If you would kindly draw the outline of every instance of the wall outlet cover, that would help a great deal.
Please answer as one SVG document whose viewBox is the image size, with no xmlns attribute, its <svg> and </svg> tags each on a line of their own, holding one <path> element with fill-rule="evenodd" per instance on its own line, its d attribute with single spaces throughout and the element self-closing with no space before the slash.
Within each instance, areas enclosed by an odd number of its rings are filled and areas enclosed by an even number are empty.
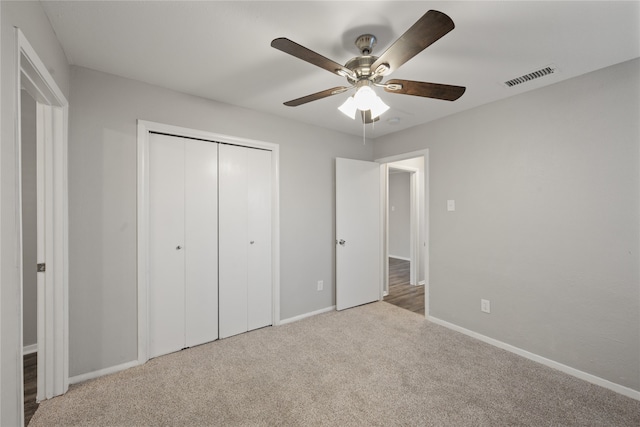
<svg viewBox="0 0 640 427">
<path fill-rule="evenodd" d="M 490 301 L 485 299 L 481 299 L 481 311 L 486 313 L 490 313 Z"/>
</svg>

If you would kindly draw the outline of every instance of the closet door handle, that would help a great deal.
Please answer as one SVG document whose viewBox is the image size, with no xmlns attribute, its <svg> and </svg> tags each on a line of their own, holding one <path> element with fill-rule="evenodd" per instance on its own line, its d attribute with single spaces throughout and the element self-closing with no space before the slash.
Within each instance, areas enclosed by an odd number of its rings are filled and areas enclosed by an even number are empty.
<svg viewBox="0 0 640 427">
<path fill-rule="evenodd" d="M 176 248 L 176 250 L 181 250 L 182 248 L 182 246 L 178 245 Z"/>
<path fill-rule="evenodd" d="M 252 240 L 253 241 L 250 241 L 251 246 L 252 245 L 256 242 Z"/>
</svg>

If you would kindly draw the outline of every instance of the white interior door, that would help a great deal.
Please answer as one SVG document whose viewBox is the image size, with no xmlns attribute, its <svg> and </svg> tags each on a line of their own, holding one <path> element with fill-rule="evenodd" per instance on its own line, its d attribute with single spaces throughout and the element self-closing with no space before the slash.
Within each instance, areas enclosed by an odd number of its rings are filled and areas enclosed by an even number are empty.
<svg viewBox="0 0 640 427">
<path fill-rule="evenodd" d="M 247 328 L 251 330 L 267 326 L 272 324 L 272 248 L 271 224 L 272 220 L 271 209 L 272 192 L 271 173 L 271 151 L 252 149 L 248 149 L 248 235 L 249 241 L 248 264 L 248 275 Z"/>
<path fill-rule="evenodd" d="M 229 145 L 221 145 L 219 149 L 219 201 L 220 205 L 219 256 L 219 276 L 220 320 L 219 327 L 220 337 L 223 338 L 247 331 L 247 304 L 248 292 L 247 288 L 249 239 L 247 225 L 248 220 L 247 197 L 247 184 L 248 148 Z"/>
<path fill-rule="evenodd" d="M 186 138 L 151 133 L 149 150 L 149 356 L 154 357 L 214 340 L 218 338 L 218 269 L 217 156 L 218 144 Z"/>
<path fill-rule="evenodd" d="M 36 278 L 37 294 L 37 368 L 37 394 L 36 399 L 40 401 L 53 396 L 52 390 L 47 390 L 47 385 L 51 383 L 51 373 L 47 373 L 47 361 L 44 354 L 52 347 L 46 348 L 53 344 L 50 339 L 51 317 L 42 315 L 47 313 L 46 307 L 47 291 L 50 287 L 46 286 L 47 273 L 39 271 Z M 45 137 L 46 115 L 43 106 L 37 103 L 36 152 L 36 189 L 37 197 L 36 206 L 37 264 L 46 263 L 45 237 L 46 233 L 46 214 L 45 209 L 46 197 L 45 156 Z"/>
<path fill-rule="evenodd" d="M 381 290 L 380 273 L 381 264 L 380 179 L 380 164 L 373 162 L 336 158 L 336 309 L 341 310 L 381 299 Z"/>
<path fill-rule="evenodd" d="M 220 218 L 219 239 L 219 265 L 220 337 L 224 338 L 272 324 L 273 301 L 272 296 L 272 264 L 271 207 L 272 191 L 271 168 L 271 151 L 222 144 L 219 150 L 219 214 Z"/>
<path fill-rule="evenodd" d="M 179 138 L 151 133 L 149 148 L 149 315 L 149 356 L 154 357 L 176 351 L 185 347 L 185 261 L 184 252 L 185 238 L 184 234 L 185 212 L 184 208 L 185 168 L 185 158 L 184 141 Z"/>
<path fill-rule="evenodd" d="M 185 239 L 184 243 L 185 259 L 185 346 L 189 347 L 212 341 L 218 338 L 218 177 L 218 143 L 188 139 L 185 148 Z"/>
</svg>

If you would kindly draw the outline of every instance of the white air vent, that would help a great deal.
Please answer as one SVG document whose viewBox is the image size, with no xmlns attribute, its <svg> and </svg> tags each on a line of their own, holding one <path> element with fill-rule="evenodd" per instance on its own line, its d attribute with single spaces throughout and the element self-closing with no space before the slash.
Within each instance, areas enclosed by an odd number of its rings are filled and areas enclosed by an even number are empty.
<svg viewBox="0 0 640 427">
<path fill-rule="evenodd" d="M 541 77 L 555 73 L 559 71 L 555 65 L 550 65 L 545 67 L 522 76 L 514 78 L 503 83 L 507 87 L 513 87 L 526 82 L 537 79 Z"/>
</svg>

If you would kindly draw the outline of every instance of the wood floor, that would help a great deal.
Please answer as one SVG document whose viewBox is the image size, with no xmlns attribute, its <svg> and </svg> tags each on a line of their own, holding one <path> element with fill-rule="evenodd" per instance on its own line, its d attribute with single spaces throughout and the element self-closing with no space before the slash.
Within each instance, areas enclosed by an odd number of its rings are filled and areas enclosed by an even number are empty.
<svg viewBox="0 0 640 427">
<path fill-rule="evenodd" d="M 410 285 L 410 262 L 394 258 L 389 258 L 389 294 L 384 299 L 384 301 L 406 309 L 424 316 L 425 312 L 425 305 L 424 286 L 418 286 Z"/>
<path fill-rule="evenodd" d="M 36 403 L 37 381 L 37 353 L 33 353 L 23 356 L 23 362 L 24 366 L 23 370 L 24 380 L 24 408 L 25 426 L 27 425 L 38 407 L 38 403 Z"/>
</svg>

